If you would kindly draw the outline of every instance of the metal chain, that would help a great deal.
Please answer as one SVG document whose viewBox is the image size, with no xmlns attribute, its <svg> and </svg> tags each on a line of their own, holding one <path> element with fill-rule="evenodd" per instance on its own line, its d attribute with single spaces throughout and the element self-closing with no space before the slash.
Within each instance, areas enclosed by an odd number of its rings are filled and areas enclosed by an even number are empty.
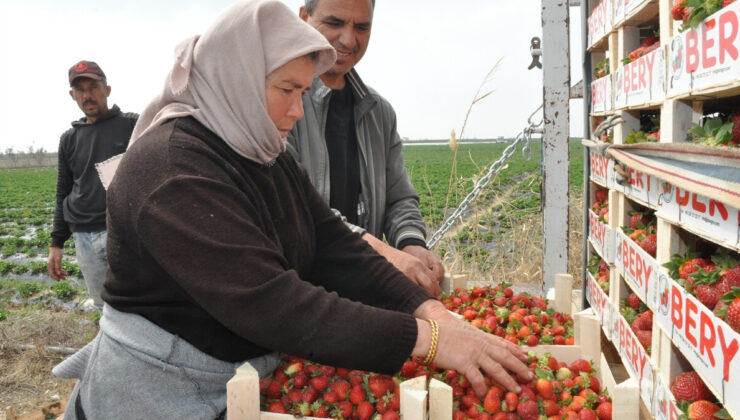
<svg viewBox="0 0 740 420">
<path fill-rule="evenodd" d="M 543 119 L 536 123 L 532 122 L 532 117 L 543 108 L 541 104 L 528 118 L 528 125 L 522 132 L 517 135 L 515 139 L 510 145 L 506 147 L 499 159 L 491 165 L 487 174 L 479 180 L 474 188 L 465 198 L 454 212 L 431 238 L 427 245 L 430 250 L 435 247 L 441 239 L 477 198 L 480 193 L 488 184 L 493 176 L 497 174 L 505 168 L 504 164 L 514 153 L 518 145 L 523 142 L 522 155 L 523 159 L 527 161 L 531 159 L 530 141 L 533 133 L 542 133 Z"/>
</svg>

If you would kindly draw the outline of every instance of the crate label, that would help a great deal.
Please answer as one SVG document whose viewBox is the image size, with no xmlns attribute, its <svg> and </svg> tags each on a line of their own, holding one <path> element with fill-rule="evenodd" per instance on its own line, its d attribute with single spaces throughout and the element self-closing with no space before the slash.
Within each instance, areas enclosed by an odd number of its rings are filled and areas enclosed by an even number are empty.
<svg viewBox="0 0 740 420">
<path fill-rule="evenodd" d="M 695 298 L 675 283 L 671 286 L 671 318 L 674 328 L 673 341 L 686 357 L 696 370 L 702 373 L 712 387 L 720 392 L 726 391 L 724 403 L 740 408 L 740 398 L 737 398 L 737 390 L 740 385 L 740 358 L 737 353 L 740 346 L 740 335 L 734 331 L 722 320 Z M 733 398 L 727 399 L 731 394 L 735 389 Z"/>
<path fill-rule="evenodd" d="M 616 244 L 615 264 L 617 269 L 624 277 L 634 292 L 639 296 L 641 300 L 646 301 L 646 295 L 649 281 L 655 274 L 655 263 L 650 262 L 655 260 L 648 254 L 635 242 L 623 233 L 620 229 L 615 230 Z"/>
<path fill-rule="evenodd" d="M 589 237 L 598 254 L 609 263 L 613 262 L 612 252 L 611 251 L 613 241 L 612 236 L 612 231 L 609 226 L 602 222 L 596 214 L 591 210 L 589 210 Z"/>
<path fill-rule="evenodd" d="M 613 177 L 614 169 L 614 161 L 593 151 L 590 151 L 590 178 L 601 185 L 607 187 L 610 185 L 608 180 Z"/>
<path fill-rule="evenodd" d="M 673 335 L 673 327 L 670 310 L 671 310 L 671 292 L 673 285 L 677 283 L 661 269 L 657 269 L 657 280 L 649 282 L 648 291 L 648 296 L 646 304 L 653 311 L 655 316 L 654 320 L 669 338 Z"/>
<path fill-rule="evenodd" d="M 658 179 L 656 191 L 657 195 L 655 204 L 657 205 L 657 210 L 656 214 L 660 217 L 668 221 L 675 223 L 679 223 L 680 219 L 680 207 L 675 197 L 676 187 L 665 181 Z"/>
<path fill-rule="evenodd" d="M 736 80 L 740 69 L 740 60 L 738 48 L 740 44 L 738 29 L 740 25 L 740 5 L 735 2 L 722 9 L 709 17 L 695 29 L 690 29 L 684 32 L 683 54 L 684 58 L 683 71 L 691 75 L 693 89 L 700 88 Z"/>
<path fill-rule="evenodd" d="M 607 28 L 611 29 L 611 22 L 612 18 L 611 13 L 611 0 L 604 0 L 594 8 L 588 18 L 587 28 L 588 30 L 588 45 L 590 46 L 601 39 L 608 31 Z"/>
<path fill-rule="evenodd" d="M 645 104 L 653 100 L 660 100 L 665 98 L 665 53 L 663 47 L 659 48 L 621 67 L 622 72 L 619 76 L 615 76 L 615 107 L 621 107 Z"/>
<path fill-rule="evenodd" d="M 695 193 L 676 187 L 675 188 L 675 199 L 680 209 L 680 222 L 690 229 L 702 231 L 707 233 L 716 238 L 721 239 L 733 244 L 737 242 L 738 228 L 738 209 L 729 206 L 717 201 Z"/>
<path fill-rule="evenodd" d="M 587 275 L 587 299 L 589 303 L 594 310 L 601 323 L 603 324 L 607 318 L 605 316 L 607 302 L 609 301 L 608 295 L 602 290 L 597 281 L 590 272 Z"/>
<path fill-rule="evenodd" d="M 647 2 L 649 0 L 623 0 L 624 3 L 625 15 L 627 15 L 637 8 L 642 4 Z"/>
<path fill-rule="evenodd" d="M 629 325 L 622 315 L 618 314 L 614 317 L 616 320 L 613 340 L 625 365 L 630 373 L 640 384 L 640 393 L 647 406 L 652 410 L 652 403 L 654 372 L 649 360 L 650 356 L 640 343 Z"/>
<path fill-rule="evenodd" d="M 591 87 L 591 108 L 592 112 L 603 112 L 612 110 L 611 97 L 611 75 L 607 75 L 592 82 Z"/>
<path fill-rule="evenodd" d="M 656 387 L 653 409 L 653 413 L 655 420 L 678 420 L 683 412 L 678 407 L 675 398 L 672 394 L 669 389 L 663 381 L 661 375 L 657 374 L 655 376 L 655 389 Z"/>
<path fill-rule="evenodd" d="M 614 73 L 613 81 L 614 99 L 614 108 L 617 109 L 625 108 L 627 105 L 627 98 L 624 89 L 624 66 L 619 66 Z"/>
<path fill-rule="evenodd" d="M 651 178 L 648 174 L 629 168 L 629 183 L 623 186 L 623 192 L 631 198 L 645 203 L 649 203 L 649 198 L 652 190 L 656 189 L 656 185 L 650 182 L 654 182 L 654 178 Z"/>
</svg>

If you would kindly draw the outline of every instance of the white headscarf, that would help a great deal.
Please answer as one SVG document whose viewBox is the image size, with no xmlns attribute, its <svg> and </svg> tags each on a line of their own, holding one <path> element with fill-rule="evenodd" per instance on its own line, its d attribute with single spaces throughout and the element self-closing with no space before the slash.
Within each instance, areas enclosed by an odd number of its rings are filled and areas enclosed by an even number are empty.
<svg viewBox="0 0 740 420">
<path fill-rule="evenodd" d="M 203 34 L 186 40 L 177 47 L 175 63 L 166 81 L 163 91 L 145 108 L 134 129 L 129 146 L 150 130 L 173 118 L 187 116 L 192 116 L 223 139 L 234 151 L 246 158 L 264 164 L 273 160 L 286 149 L 285 143 L 268 114 L 265 93 L 266 77 L 273 71 L 294 59 L 313 52 L 320 53 L 315 67 L 317 75 L 329 69 L 336 59 L 336 52 L 321 34 L 302 20 L 284 4 L 277 0 L 242 0 L 229 7 Z M 110 160 L 97 166 L 103 184 L 107 187 L 119 163 Z"/>
</svg>

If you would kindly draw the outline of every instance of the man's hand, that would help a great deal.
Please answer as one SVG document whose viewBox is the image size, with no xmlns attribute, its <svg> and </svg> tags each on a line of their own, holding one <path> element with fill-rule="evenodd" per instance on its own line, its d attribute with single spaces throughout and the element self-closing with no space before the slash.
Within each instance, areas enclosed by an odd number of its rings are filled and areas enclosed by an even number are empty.
<svg viewBox="0 0 740 420">
<path fill-rule="evenodd" d="M 382 255 L 399 270 L 409 278 L 435 297 L 439 297 L 441 293 L 439 282 L 436 278 L 435 274 L 423 261 L 411 254 L 394 248 L 378 239 L 369 233 L 366 233 L 361 237 L 368 242 L 375 251 Z"/>
<path fill-rule="evenodd" d="M 47 264 L 48 272 L 51 277 L 56 281 L 58 281 L 66 279 L 67 273 L 62 267 L 61 263 L 63 253 L 61 248 L 53 246 L 49 248 L 49 254 Z"/>
<path fill-rule="evenodd" d="M 441 283 L 444 278 L 445 270 L 441 262 L 433 252 L 421 246 L 415 245 L 410 245 L 402 248 L 402 251 L 414 256 L 427 266 L 433 273 L 433 278 L 437 283 Z"/>
</svg>

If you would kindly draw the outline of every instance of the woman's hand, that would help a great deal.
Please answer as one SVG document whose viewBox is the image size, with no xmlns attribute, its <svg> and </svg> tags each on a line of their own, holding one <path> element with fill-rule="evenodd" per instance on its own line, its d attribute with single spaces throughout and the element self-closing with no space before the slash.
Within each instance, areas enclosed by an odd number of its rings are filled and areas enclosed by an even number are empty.
<svg viewBox="0 0 740 420">
<path fill-rule="evenodd" d="M 525 363 L 526 359 L 526 352 L 518 346 L 491 334 L 487 334 L 471 326 L 460 325 L 459 321 L 453 322 L 438 322 L 439 328 L 439 338 L 437 352 L 433 362 L 438 367 L 455 370 L 466 377 L 479 397 L 483 397 L 487 390 L 482 372 L 509 390 L 518 393 L 521 388 L 508 371 L 529 380 L 535 377 Z M 426 358 L 431 342 L 431 327 L 427 321 L 417 319 L 418 332 L 417 342 L 412 355 Z"/>
</svg>

